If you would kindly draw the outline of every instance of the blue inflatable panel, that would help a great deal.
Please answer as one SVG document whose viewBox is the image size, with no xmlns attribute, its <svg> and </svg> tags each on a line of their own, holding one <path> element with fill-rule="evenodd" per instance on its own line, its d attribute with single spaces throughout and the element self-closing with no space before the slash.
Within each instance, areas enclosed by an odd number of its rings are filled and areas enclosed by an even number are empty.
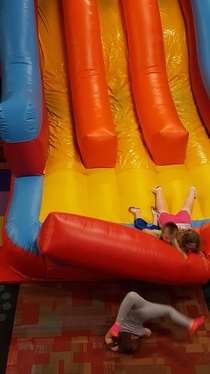
<svg viewBox="0 0 210 374">
<path fill-rule="evenodd" d="M 209 98 L 210 98 L 210 0 L 191 0 L 192 7 L 194 19 L 196 36 L 197 44 L 197 48 L 198 60 L 203 81 L 206 90 Z"/>
<path fill-rule="evenodd" d="M 20 177 L 14 179 L 14 186 L 12 198 L 7 218 L 6 227 L 6 231 L 8 236 L 14 244 L 25 250 L 38 254 L 40 253 L 37 247 L 36 243 L 38 232 L 42 224 L 39 221 L 39 217 L 42 197 L 43 183 L 43 176 L 31 176 L 29 177 Z"/>
<path fill-rule="evenodd" d="M 33 0 L 1 0 L 0 13 L 0 53 L 2 69 L 2 92 L 0 108 L 0 135 L 5 142 L 22 142 L 36 139 L 39 134 L 42 122 L 42 86 L 40 73 L 39 58 L 36 24 L 35 9 Z"/>
</svg>

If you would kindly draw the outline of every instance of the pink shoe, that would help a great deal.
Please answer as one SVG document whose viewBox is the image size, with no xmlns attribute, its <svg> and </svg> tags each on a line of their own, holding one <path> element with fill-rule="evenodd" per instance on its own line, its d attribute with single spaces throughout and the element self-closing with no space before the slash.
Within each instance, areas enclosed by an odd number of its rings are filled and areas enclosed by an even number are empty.
<svg viewBox="0 0 210 374">
<path fill-rule="evenodd" d="M 204 322 L 204 316 L 200 316 L 200 317 L 194 319 L 189 329 L 191 331 L 196 331 L 200 325 L 201 326 Z"/>
</svg>

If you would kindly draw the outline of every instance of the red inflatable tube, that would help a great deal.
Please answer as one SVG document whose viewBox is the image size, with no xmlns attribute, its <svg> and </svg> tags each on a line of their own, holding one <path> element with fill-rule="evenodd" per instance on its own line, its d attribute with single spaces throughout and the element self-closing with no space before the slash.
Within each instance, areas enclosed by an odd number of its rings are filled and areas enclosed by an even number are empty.
<svg viewBox="0 0 210 374">
<path fill-rule="evenodd" d="M 138 230 L 122 225 L 79 216 L 62 213 L 51 213 L 47 217 L 40 230 L 37 241 L 39 248 L 43 255 L 52 260 L 58 261 L 67 265 L 76 266 L 84 266 L 84 269 L 94 269 L 113 274 L 118 278 L 137 279 L 150 282 L 181 285 L 206 283 L 210 277 L 210 271 L 209 260 L 206 258 L 207 267 L 201 257 L 195 254 L 190 253 L 187 261 L 185 261 L 183 256 L 173 247 L 152 237 Z M 210 226 L 206 229 L 206 235 L 210 231 Z"/>
<path fill-rule="evenodd" d="M 30 244 L 26 250 L 17 245 L 10 239 L 6 230 L 7 218 L 10 207 L 10 203 L 13 196 L 13 192 L 14 178 L 12 178 L 11 182 L 9 202 L 8 201 L 7 210 L 4 219 L 2 235 L 3 233 L 3 244 L 0 248 L 0 282 L 6 283 L 10 282 L 54 281 L 70 280 L 77 281 L 94 281 L 110 279 L 116 279 L 115 275 L 111 274 L 107 271 L 102 272 L 98 270 L 86 269 L 79 263 L 77 267 L 73 266 L 63 266 L 62 264 L 58 265 L 52 262 L 51 260 L 39 253 L 35 254 L 30 251 Z"/>
<path fill-rule="evenodd" d="M 55 264 L 50 260 L 41 254 L 35 254 L 28 251 L 24 250 L 16 245 L 9 239 L 4 229 L 3 233 L 4 239 L 4 245 L 1 249 L 1 256 L 3 256 L 6 263 L 2 269 L 0 263 L 0 281 L 5 283 L 12 282 L 16 282 L 51 281 L 86 281 L 113 280 L 117 279 L 115 274 L 110 274 L 109 271 L 102 271 L 94 269 L 85 269 L 83 265 L 80 264 L 76 266 L 59 266 Z M 10 273 L 14 271 L 14 274 Z"/>
<path fill-rule="evenodd" d="M 163 36 L 159 11 L 157 0 L 142 0 L 138 1 L 130 0 L 122 0 L 126 25 L 128 40 L 130 66 L 132 85 L 138 116 L 146 144 L 153 159 L 157 165 L 177 164 L 184 163 L 188 139 L 189 134 L 182 124 L 179 118 L 171 95 L 166 70 L 164 50 Z"/>
</svg>

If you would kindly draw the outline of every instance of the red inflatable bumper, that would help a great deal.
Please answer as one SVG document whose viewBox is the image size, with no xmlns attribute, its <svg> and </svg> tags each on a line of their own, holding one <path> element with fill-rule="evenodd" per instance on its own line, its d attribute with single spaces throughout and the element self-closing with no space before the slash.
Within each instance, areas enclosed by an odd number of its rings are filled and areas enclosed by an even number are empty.
<svg viewBox="0 0 210 374">
<path fill-rule="evenodd" d="M 207 243 L 210 236 L 210 224 L 205 225 L 200 231 L 204 238 L 204 252 L 206 256 L 205 262 L 200 256 L 190 253 L 187 261 L 185 261 L 183 256 L 174 248 L 138 230 L 122 225 L 79 216 L 62 213 L 50 213 L 41 227 L 38 237 L 38 246 L 43 255 L 52 260 L 75 267 L 82 266 L 86 269 L 93 269 L 107 273 L 116 278 L 127 278 L 159 283 L 182 285 L 206 283 L 210 277 L 210 264 Z"/>
</svg>

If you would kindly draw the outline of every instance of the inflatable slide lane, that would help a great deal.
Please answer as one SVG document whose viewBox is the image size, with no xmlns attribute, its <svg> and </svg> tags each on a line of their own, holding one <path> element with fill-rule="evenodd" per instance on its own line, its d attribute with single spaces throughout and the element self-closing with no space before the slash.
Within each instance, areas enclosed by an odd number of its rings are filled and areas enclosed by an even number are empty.
<svg viewBox="0 0 210 374">
<path fill-rule="evenodd" d="M 152 282 L 184 285 L 206 283 L 210 278 L 210 155 L 210 119 L 208 87 L 210 53 L 206 45 L 205 55 L 201 51 L 200 39 L 208 45 L 209 26 L 207 22 L 201 26 L 201 17 L 210 7 L 210 0 L 205 2 L 179 0 L 141 0 L 137 2 L 124 0 L 80 0 L 74 1 L 62 0 L 2 0 L 0 6 L 0 51 L 2 71 L 2 91 L 0 107 L 0 135 L 4 143 L 4 152 L 12 174 L 9 202 L 4 220 L 0 253 L 0 281 L 8 282 L 74 280 L 134 279 Z M 173 247 L 134 228 L 133 214 L 127 209 L 131 206 L 141 207 L 142 218 L 151 223 L 151 208 L 155 203 L 151 190 L 158 185 L 162 186 L 166 207 L 169 212 L 175 213 L 180 209 L 191 186 L 196 186 L 197 194 L 192 214 L 192 225 L 201 235 L 203 242 L 203 257 L 190 252 L 187 260 Z"/>
</svg>

